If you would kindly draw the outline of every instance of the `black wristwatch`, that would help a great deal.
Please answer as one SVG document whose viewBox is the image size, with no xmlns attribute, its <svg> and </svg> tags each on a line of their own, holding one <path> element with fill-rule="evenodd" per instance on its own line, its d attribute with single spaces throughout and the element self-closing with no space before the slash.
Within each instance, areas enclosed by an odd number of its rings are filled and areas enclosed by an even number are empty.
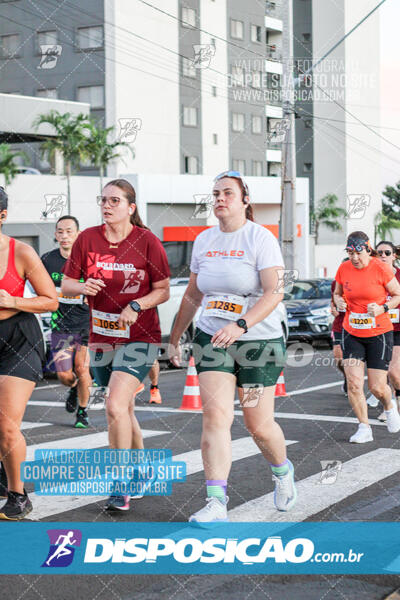
<svg viewBox="0 0 400 600">
<path fill-rule="evenodd" d="M 132 309 L 134 311 L 138 313 L 140 313 L 142 309 L 137 301 L 131 301 L 129 304 L 129 305 Z"/>
<path fill-rule="evenodd" d="M 387 313 L 389 310 L 389 308 L 387 304 L 386 303 L 382 305 L 385 313 Z"/>
<path fill-rule="evenodd" d="M 245 333 L 249 332 L 248 331 L 248 329 L 247 324 L 245 319 L 241 318 L 237 320 L 236 323 L 240 328 L 243 328 Z"/>
</svg>

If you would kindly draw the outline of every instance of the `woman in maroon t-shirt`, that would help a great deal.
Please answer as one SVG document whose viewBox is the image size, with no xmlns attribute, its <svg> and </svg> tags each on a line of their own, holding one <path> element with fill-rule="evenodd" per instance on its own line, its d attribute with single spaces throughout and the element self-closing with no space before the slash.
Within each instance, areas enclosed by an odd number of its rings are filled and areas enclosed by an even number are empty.
<svg viewBox="0 0 400 600">
<path fill-rule="evenodd" d="M 393 351 L 388 373 L 390 382 L 395 390 L 398 407 L 400 411 L 400 320 L 399 316 L 400 312 L 400 307 L 394 309 L 390 309 L 390 317 L 393 324 Z M 395 262 L 400 256 L 400 247 L 395 245 L 389 241 L 381 241 L 377 246 L 378 258 L 383 262 L 389 265 L 392 269 L 396 278 L 400 283 L 400 269 L 395 266 Z M 381 414 L 378 418 L 383 419 Z"/>
<path fill-rule="evenodd" d="M 129 182 L 121 178 L 107 183 L 98 201 L 101 207 L 104 225 L 89 228 L 82 232 L 74 243 L 70 256 L 63 270 L 62 293 L 68 295 L 84 294 L 88 299 L 90 310 L 90 325 L 89 348 L 91 365 L 97 385 L 105 387 L 106 403 L 110 447 L 116 449 L 143 449 L 143 439 L 139 424 L 133 413 L 133 396 L 158 356 L 158 346 L 161 341 L 161 331 L 156 307 L 169 299 L 169 280 L 170 272 L 165 251 L 159 239 L 144 226 L 138 214 L 135 191 Z M 130 497 L 134 492 L 119 486 L 119 490 L 111 494 L 106 506 L 110 510 L 128 510 Z"/>
</svg>

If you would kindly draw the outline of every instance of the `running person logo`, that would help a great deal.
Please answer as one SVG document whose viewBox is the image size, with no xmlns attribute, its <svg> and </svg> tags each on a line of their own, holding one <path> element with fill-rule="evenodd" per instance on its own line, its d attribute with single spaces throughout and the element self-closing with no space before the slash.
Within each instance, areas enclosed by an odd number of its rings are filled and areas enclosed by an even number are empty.
<svg viewBox="0 0 400 600">
<path fill-rule="evenodd" d="M 337 460 L 331 461 L 320 461 L 322 469 L 319 480 L 319 484 L 332 484 L 336 482 L 338 475 L 342 468 L 342 462 Z"/>
<path fill-rule="evenodd" d="M 139 291 L 140 287 L 140 283 L 144 280 L 145 276 L 145 271 L 141 269 L 138 269 L 134 272 L 128 271 L 124 271 L 124 278 L 125 276 L 124 284 L 122 288 L 120 293 L 135 294 Z"/>
<path fill-rule="evenodd" d="M 111 389 L 107 386 L 88 386 L 89 392 L 88 408 L 94 408 L 95 406 L 98 408 L 104 408 Z"/>
<path fill-rule="evenodd" d="M 70 529 L 54 529 L 50 530 L 46 530 L 50 541 L 50 546 L 47 557 L 41 567 L 68 567 L 72 562 L 74 557 L 75 549 L 80 546 L 82 539 L 82 533 L 80 530 Z"/>
<path fill-rule="evenodd" d="M 278 280 L 276 288 L 273 293 L 283 293 L 288 292 L 289 294 L 292 289 L 294 283 L 298 280 L 299 274 L 298 270 L 292 270 L 278 269 Z"/>
</svg>

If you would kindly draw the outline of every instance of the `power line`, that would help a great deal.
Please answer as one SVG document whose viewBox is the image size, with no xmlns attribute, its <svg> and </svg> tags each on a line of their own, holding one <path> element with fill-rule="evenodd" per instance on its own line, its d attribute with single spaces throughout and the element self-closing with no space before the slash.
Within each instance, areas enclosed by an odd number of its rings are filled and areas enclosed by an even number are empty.
<svg viewBox="0 0 400 600">
<path fill-rule="evenodd" d="M 295 114 L 298 111 L 304 112 L 308 117 L 315 119 L 334 122 L 343 123 L 349 125 L 360 125 L 359 123 L 351 122 L 345 121 L 347 120 L 336 119 L 328 117 L 318 116 L 314 114 L 310 113 L 304 109 L 298 106 L 296 106 L 295 110 Z M 369 124 L 368 126 L 370 127 L 387 129 L 396 131 L 400 131 L 400 128 L 389 127 L 380 125 L 373 125 Z"/>
</svg>

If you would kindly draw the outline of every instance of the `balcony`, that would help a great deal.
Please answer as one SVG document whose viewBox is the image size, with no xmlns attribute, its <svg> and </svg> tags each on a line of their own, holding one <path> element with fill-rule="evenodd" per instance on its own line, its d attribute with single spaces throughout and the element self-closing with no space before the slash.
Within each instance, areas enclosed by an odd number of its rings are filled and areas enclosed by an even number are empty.
<svg viewBox="0 0 400 600">
<path fill-rule="evenodd" d="M 274 44 L 267 44 L 266 47 L 266 54 L 268 58 L 277 61 L 282 61 L 282 56 L 281 49 L 279 48 Z"/>
</svg>

